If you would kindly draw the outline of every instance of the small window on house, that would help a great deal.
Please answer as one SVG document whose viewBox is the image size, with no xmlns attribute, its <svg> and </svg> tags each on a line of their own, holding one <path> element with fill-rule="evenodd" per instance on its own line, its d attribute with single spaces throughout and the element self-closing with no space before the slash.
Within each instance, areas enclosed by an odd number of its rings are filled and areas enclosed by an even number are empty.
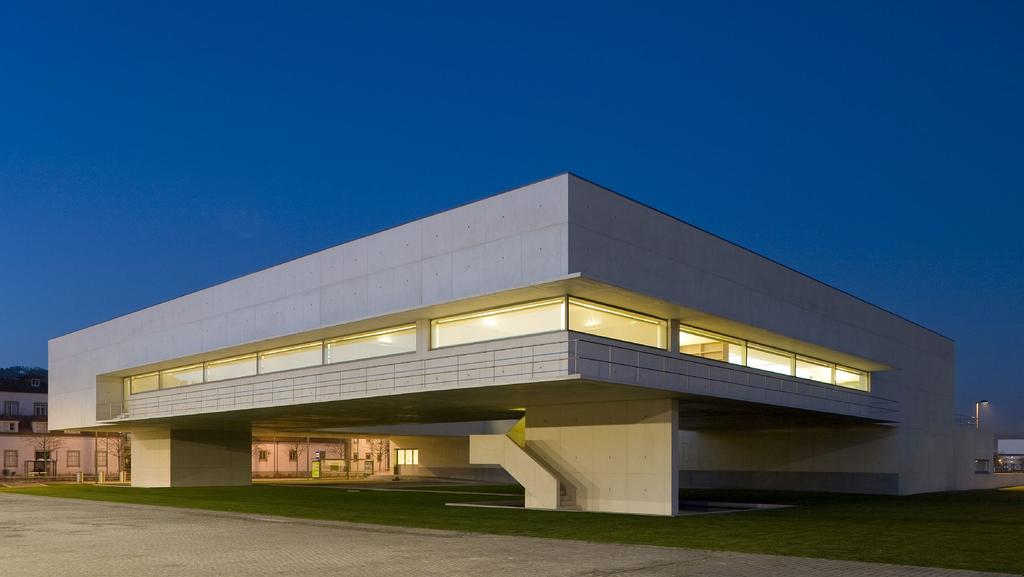
<svg viewBox="0 0 1024 577">
<path fill-rule="evenodd" d="M 96 454 L 96 461 L 97 467 L 107 467 L 108 455 L 106 451 L 101 451 Z"/>
<path fill-rule="evenodd" d="M 289 461 L 292 462 L 297 462 L 298 460 L 298 451 L 294 449 L 290 450 L 289 451 Z"/>
<path fill-rule="evenodd" d="M 4 468 L 17 468 L 18 464 L 18 450 L 4 450 Z"/>
<path fill-rule="evenodd" d="M 268 451 L 266 450 L 259 450 L 258 453 L 258 459 L 260 462 L 264 462 L 268 461 Z"/>
<path fill-rule="evenodd" d="M 80 451 L 76 450 L 68 450 L 66 455 L 67 461 L 67 467 L 71 467 L 76 468 L 80 467 Z"/>
<path fill-rule="evenodd" d="M 39 417 L 47 417 L 47 403 L 43 402 L 37 402 L 33 404 L 34 416 Z"/>
<path fill-rule="evenodd" d="M 41 386 L 41 379 L 37 378 L 31 378 L 30 381 L 30 386 L 34 388 L 37 388 Z"/>
<path fill-rule="evenodd" d="M 33 421 L 31 424 L 33 433 L 48 433 L 48 423 L 45 421 Z"/>
<path fill-rule="evenodd" d="M 5 401 L 4 406 L 4 414 L 7 416 L 19 416 L 19 403 L 16 401 Z"/>
</svg>

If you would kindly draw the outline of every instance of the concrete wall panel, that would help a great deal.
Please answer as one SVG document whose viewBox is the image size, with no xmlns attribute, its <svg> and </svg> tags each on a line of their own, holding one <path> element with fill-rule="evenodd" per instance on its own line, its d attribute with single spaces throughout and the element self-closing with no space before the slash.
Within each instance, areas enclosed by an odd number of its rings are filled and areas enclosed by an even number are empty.
<svg viewBox="0 0 1024 577">
<path fill-rule="evenodd" d="M 50 389 L 56 400 L 51 424 L 56 428 L 86 427 L 95 424 L 95 392 L 98 375 L 337 325 L 386 313 L 443 303 L 455 298 L 550 281 L 567 273 L 568 176 L 562 175 L 362 238 L 102 323 L 52 340 L 49 345 L 51 372 Z M 101 365 L 93 361 L 97 358 L 108 360 Z M 75 398 L 74 405 L 63 402 Z"/>
</svg>

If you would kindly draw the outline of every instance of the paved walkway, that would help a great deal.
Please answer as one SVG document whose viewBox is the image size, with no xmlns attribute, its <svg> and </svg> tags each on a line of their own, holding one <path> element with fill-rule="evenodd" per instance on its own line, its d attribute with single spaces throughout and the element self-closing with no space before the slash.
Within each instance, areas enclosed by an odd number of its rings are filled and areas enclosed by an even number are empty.
<svg viewBox="0 0 1024 577">
<path fill-rule="evenodd" d="M 704 576 L 741 577 L 787 576 L 800 577 L 856 576 L 909 577 L 964 577 L 990 574 L 863 563 L 641 546 L 615 545 L 288 519 L 284 518 L 6 494 L 0 493 L 0 563 L 3 574 L 23 577 L 68 575 L 113 577 L 214 576 L 411 576 L 564 577 L 577 576 L 663 577 Z"/>
</svg>

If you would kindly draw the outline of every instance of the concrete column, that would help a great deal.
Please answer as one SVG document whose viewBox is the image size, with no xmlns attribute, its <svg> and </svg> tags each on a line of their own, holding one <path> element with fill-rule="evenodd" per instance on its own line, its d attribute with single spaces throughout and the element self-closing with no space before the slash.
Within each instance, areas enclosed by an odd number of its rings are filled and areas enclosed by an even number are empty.
<svg viewBox="0 0 1024 577">
<path fill-rule="evenodd" d="M 678 353 L 679 351 L 679 329 L 680 323 L 678 319 L 670 319 L 668 325 L 668 351 Z"/>
<path fill-rule="evenodd" d="M 679 404 L 675 398 L 532 407 L 527 406 L 526 449 L 539 460 L 567 485 L 579 510 L 675 516 L 678 512 L 679 466 Z"/>
<path fill-rule="evenodd" d="M 427 319 L 421 319 L 416 321 L 417 353 L 422 356 L 430 350 L 430 321 Z"/>
<path fill-rule="evenodd" d="M 247 431 L 159 430 L 132 431 L 132 487 L 225 486 L 249 485 L 251 481 L 251 433 Z"/>
</svg>

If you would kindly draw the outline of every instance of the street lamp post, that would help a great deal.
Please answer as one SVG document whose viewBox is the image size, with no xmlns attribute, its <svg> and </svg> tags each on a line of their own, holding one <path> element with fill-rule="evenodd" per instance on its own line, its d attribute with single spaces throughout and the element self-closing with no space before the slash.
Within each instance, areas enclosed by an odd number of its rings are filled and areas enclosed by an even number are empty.
<svg viewBox="0 0 1024 577">
<path fill-rule="evenodd" d="M 980 408 L 982 405 L 986 405 L 990 402 L 986 400 L 981 400 L 976 402 L 976 410 L 975 419 L 976 429 L 980 429 Z"/>
</svg>

